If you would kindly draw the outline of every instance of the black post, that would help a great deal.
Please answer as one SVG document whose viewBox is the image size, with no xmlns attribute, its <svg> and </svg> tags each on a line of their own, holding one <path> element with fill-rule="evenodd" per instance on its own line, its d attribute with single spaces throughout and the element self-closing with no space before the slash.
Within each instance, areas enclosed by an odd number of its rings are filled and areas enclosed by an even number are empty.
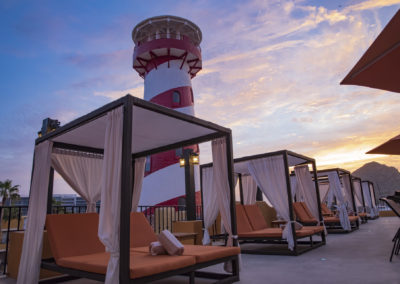
<svg viewBox="0 0 400 284">
<path fill-rule="evenodd" d="M 260 188 L 257 186 L 256 201 L 263 201 L 263 194 Z"/>
<path fill-rule="evenodd" d="M 316 192 L 317 203 L 318 207 L 319 219 L 320 222 L 323 222 L 323 219 L 321 207 L 320 193 L 319 188 L 318 178 L 316 164 L 315 160 L 313 160 L 312 163 L 312 168 L 314 180 Z M 326 239 L 325 232 L 322 232 L 321 236 L 323 243 L 326 243 Z"/>
<path fill-rule="evenodd" d="M 47 206 L 47 214 L 52 214 L 52 206 L 53 194 L 54 176 L 54 168 L 52 167 L 50 168 L 49 179 L 48 189 Z"/>
<path fill-rule="evenodd" d="M 121 178 L 121 193 L 120 197 L 121 201 L 120 214 L 120 255 L 119 278 L 119 284 L 128 284 L 130 280 L 130 216 L 132 197 L 132 187 L 133 183 L 132 166 L 132 116 L 133 102 L 132 97 L 128 96 L 124 99 L 123 112 L 123 126 L 122 149 Z"/>
<path fill-rule="evenodd" d="M 190 149 L 184 149 L 183 154 L 183 156 L 185 160 L 185 195 L 187 215 L 187 220 L 196 220 L 196 207 L 195 192 L 194 169 L 193 163 L 191 161 L 191 156 L 194 150 Z"/>
<path fill-rule="evenodd" d="M 232 134 L 230 133 L 224 137 L 226 137 L 226 148 L 227 162 L 228 178 L 230 190 L 230 207 L 231 223 L 231 227 L 232 235 L 235 236 L 237 235 L 236 212 L 235 190 L 234 177 L 234 168 L 233 155 Z M 239 276 L 239 262 L 236 260 L 232 260 L 232 271 L 233 275 Z M 233 240 L 233 246 L 238 246 L 238 241 L 235 237 Z"/>
<path fill-rule="evenodd" d="M 355 216 L 358 216 L 358 211 L 356 207 L 355 199 L 354 194 L 355 194 L 354 191 L 353 183 L 351 174 L 347 174 L 350 184 L 351 191 L 352 197 L 352 201 L 353 209 Z M 357 219 L 356 224 L 357 227 L 359 227 L 359 219 Z"/>
<path fill-rule="evenodd" d="M 364 193 L 362 186 L 362 180 L 360 179 L 358 179 L 360 184 L 360 187 L 362 198 L 363 211 L 366 212 L 365 200 Z"/>
<path fill-rule="evenodd" d="M 203 189 L 203 180 L 202 182 L 203 176 L 203 166 L 200 166 L 200 186 L 201 202 L 201 212 L 202 224 L 203 230 L 206 230 L 204 223 L 204 206 Z"/>
<path fill-rule="evenodd" d="M 283 158 L 285 173 L 287 188 L 288 204 L 289 208 L 290 220 L 290 224 L 286 224 L 291 226 L 294 243 L 294 248 L 293 250 L 297 256 L 297 241 L 296 234 L 295 225 L 293 221 L 295 221 L 294 216 L 292 201 L 291 187 L 288 160 L 288 155 L 287 151 L 284 151 Z"/>
<path fill-rule="evenodd" d="M 242 181 L 242 174 L 239 173 L 238 176 L 239 187 L 240 197 L 240 202 L 243 206 L 244 202 L 243 188 Z M 236 192 L 235 193 L 236 195 Z"/>
</svg>

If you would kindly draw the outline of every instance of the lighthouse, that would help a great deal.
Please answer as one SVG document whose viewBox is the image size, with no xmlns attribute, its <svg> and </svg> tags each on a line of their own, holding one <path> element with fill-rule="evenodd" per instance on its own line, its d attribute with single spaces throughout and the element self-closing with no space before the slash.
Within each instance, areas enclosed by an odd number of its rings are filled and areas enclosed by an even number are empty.
<svg viewBox="0 0 400 284">
<path fill-rule="evenodd" d="M 145 20 L 136 25 L 132 32 L 132 38 L 135 45 L 133 56 L 133 67 L 144 80 L 144 99 L 151 102 L 194 116 L 194 98 L 191 81 L 202 68 L 201 50 L 199 45 L 202 39 L 202 33 L 198 26 L 186 19 L 174 16 L 157 16 Z M 185 180 L 184 171 L 179 165 L 179 159 L 182 155 L 184 149 L 180 148 L 175 150 L 160 153 L 146 157 L 145 176 L 143 183 L 140 204 L 145 205 L 168 204 L 173 205 L 177 204 L 180 197 L 185 194 Z M 199 189 L 199 169 L 196 165 L 194 171 L 196 189 Z M 198 145 L 187 146 L 195 153 L 199 153 Z"/>
</svg>

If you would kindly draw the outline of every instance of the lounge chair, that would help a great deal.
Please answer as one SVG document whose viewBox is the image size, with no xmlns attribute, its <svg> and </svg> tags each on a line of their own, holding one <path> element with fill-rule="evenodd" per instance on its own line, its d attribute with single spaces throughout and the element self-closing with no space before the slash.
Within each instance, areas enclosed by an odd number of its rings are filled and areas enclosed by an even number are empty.
<svg viewBox="0 0 400 284">
<path fill-rule="evenodd" d="M 335 213 L 331 211 L 325 203 L 321 203 L 321 210 L 322 210 L 324 217 L 324 212 L 327 213 L 327 217 L 334 217 L 338 219 L 340 218 L 335 217 Z M 365 213 L 358 213 L 358 218 L 357 216 L 351 215 L 349 213 L 349 219 L 351 223 L 353 222 L 357 222 L 359 216 L 363 221 L 363 217 L 365 219 L 367 218 L 367 214 Z M 336 219 L 328 218 L 327 219 L 329 224 L 329 219 L 334 220 Z M 324 218 L 325 221 L 325 217 Z M 340 223 L 340 220 L 339 221 Z"/>
<path fill-rule="evenodd" d="M 97 213 L 88 213 L 84 214 L 47 215 L 46 226 L 48 233 L 50 245 L 55 260 L 46 260 L 42 262 L 42 267 L 48 269 L 75 276 L 97 280 L 104 281 L 106 271 L 109 259 L 109 253 L 105 252 L 105 248 L 97 236 L 99 217 Z M 223 257 L 220 257 L 221 254 L 213 254 L 208 258 L 212 261 L 204 261 L 200 263 L 196 259 L 196 254 L 190 255 L 186 254 L 181 256 L 158 255 L 154 256 L 150 255 L 147 246 L 147 251 L 138 251 L 131 248 L 144 245 L 156 240 L 154 233 L 143 215 L 135 215 L 141 213 L 133 213 L 134 218 L 131 218 L 130 263 L 130 274 L 131 282 L 136 283 L 144 283 L 153 281 L 174 275 L 189 274 L 192 281 L 196 270 L 221 262 L 232 260 L 237 261 L 239 248 L 225 248 Z M 238 281 L 237 271 L 235 269 L 232 274 L 218 274 L 218 276 L 228 282 L 228 283 Z M 215 274 L 201 273 L 200 277 L 216 278 Z"/>
<path fill-rule="evenodd" d="M 293 202 L 293 208 L 295 212 L 298 221 L 303 224 L 310 225 L 316 225 L 318 222 L 312 214 L 307 205 L 303 202 Z M 328 231 L 333 232 L 345 232 L 340 230 L 341 226 L 339 217 L 333 216 L 333 212 L 332 212 L 326 207 L 329 211 L 325 211 L 332 216 L 327 216 L 323 217 L 324 223 Z M 349 216 L 349 220 L 351 225 L 353 229 L 358 228 L 358 216 Z"/>
<path fill-rule="evenodd" d="M 282 238 L 282 228 L 272 228 L 268 227 L 262 214 L 257 205 L 246 205 L 236 204 L 236 210 L 238 239 L 246 243 L 250 242 L 261 243 L 279 244 L 286 243 Z M 312 236 L 323 232 L 323 227 L 318 226 L 308 227 L 310 228 L 304 227 L 300 230 L 296 230 L 296 239 L 308 237 L 310 238 L 310 243 L 302 242 L 302 244 L 310 244 L 311 248 L 318 242 L 313 242 Z M 254 250 L 247 250 L 242 247 L 242 253 L 251 253 L 274 254 L 286 254 L 288 252 L 280 253 L 275 250 L 270 252 L 264 250 L 260 251 Z"/>
</svg>

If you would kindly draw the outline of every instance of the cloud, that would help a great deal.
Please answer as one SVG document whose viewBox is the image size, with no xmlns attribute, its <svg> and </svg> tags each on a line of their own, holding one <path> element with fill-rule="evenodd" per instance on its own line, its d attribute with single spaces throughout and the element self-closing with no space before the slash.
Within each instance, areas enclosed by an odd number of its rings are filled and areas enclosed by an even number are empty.
<svg viewBox="0 0 400 284">
<path fill-rule="evenodd" d="M 339 86 L 339 82 L 369 45 L 379 31 L 380 23 L 378 18 L 367 18 L 358 11 L 375 8 L 379 5 L 374 5 L 346 8 L 340 11 L 294 3 L 283 2 L 282 7 L 275 9 L 275 2 L 254 2 L 227 16 L 217 24 L 226 27 L 220 33 L 218 28 L 214 29 L 207 43 L 213 53 L 209 60 L 206 55 L 203 62 L 204 70 L 193 80 L 197 115 L 233 129 L 235 157 L 287 148 L 319 158 L 322 164 L 345 163 L 352 159 L 362 161 L 368 158 L 363 154 L 368 147 L 373 148 L 373 142 L 365 143 L 366 136 L 376 139 L 398 127 L 392 118 L 396 113 L 395 106 L 400 103 L 400 99 L 383 91 Z M 394 2 L 386 2 L 378 7 L 389 6 Z M 300 10 L 303 14 L 293 17 L 294 12 Z M 227 23 L 234 25 L 231 29 L 226 28 Z M 247 27 L 238 32 L 238 27 Z M 240 46 L 243 42 L 247 43 L 246 47 Z M 350 140 L 344 137 L 357 137 Z M 239 48 L 233 46 L 237 41 Z"/>
<path fill-rule="evenodd" d="M 108 98 L 112 100 L 114 100 L 124 96 L 127 94 L 140 98 L 143 98 L 144 90 L 144 89 L 143 85 L 140 85 L 133 88 L 122 90 L 105 91 L 99 92 L 94 92 L 95 97 L 96 96 L 100 96 Z"/>
<path fill-rule="evenodd" d="M 357 4 L 351 5 L 347 7 L 343 10 L 347 11 L 345 12 L 356 11 L 371 10 L 389 6 L 394 6 L 392 5 L 400 4 L 400 0 L 378 0 L 380 1 L 372 0 L 366 0 L 368 1 L 364 1 Z"/>
</svg>

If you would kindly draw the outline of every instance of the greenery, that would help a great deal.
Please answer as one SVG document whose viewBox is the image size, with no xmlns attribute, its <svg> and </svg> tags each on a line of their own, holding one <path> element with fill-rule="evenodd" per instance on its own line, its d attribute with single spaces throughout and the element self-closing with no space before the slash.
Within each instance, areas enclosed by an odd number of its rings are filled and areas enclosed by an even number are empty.
<svg viewBox="0 0 400 284">
<path fill-rule="evenodd" d="M 2 201 L 2 206 L 6 206 L 5 205 L 9 199 L 10 201 L 10 205 L 13 205 L 14 201 L 18 200 L 20 199 L 19 190 L 20 185 L 13 185 L 11 180 L 7 179 L 4 181 L 0 181 L 0 197 Z M 0 219 L 7 220 L 8 220 L 10 210 L 4 210 L 3 208 L 2 213 L 2 218 Z M 17 209 L 11 212 L 12 218 L 16 218 L 18 213 Z"/>
</svg>

